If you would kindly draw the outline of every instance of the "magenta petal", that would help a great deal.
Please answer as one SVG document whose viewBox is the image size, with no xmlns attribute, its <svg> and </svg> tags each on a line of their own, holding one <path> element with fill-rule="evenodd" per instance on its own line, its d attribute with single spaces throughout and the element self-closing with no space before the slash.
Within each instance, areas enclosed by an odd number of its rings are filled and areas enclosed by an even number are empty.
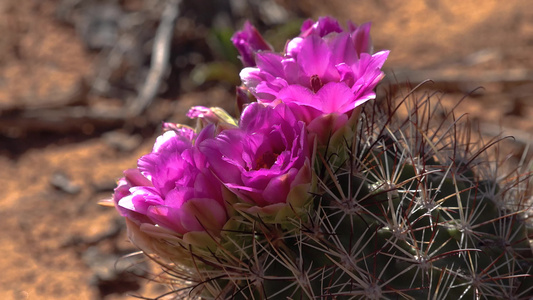
<svg viewBox="0 0 533 300">
<path fill-rule="evenodd" d="M 321 37 L 323 37 L 333 32 L 342 32 L 343 30 L 337 20 L 329 16 L 323 16 L 325 17 L 320 17 L 314 26 L 316 29 L 316 33 Z"/>
<path fill-rule="evenodd" d="M 288 173 L 284 174 L 272 179 L 264 190 L 263 193 L 263 197 L 269 204 L 282 203 L 286 202 L 287 198 L 290 188 L 291 182 L 295 175 L 297 171 L 295 169 L 291 169 Z"/>
<path fill-rule="evenodd" d="M 368 90 L 364 93 L 358 94 L 357 99 L 354 104 L 355 107 L 359 106 L 363 104 L 369 100 L 375 99 L 376 97 L 376 95 L 374 91 L 372 90 Z"/>
<path fill-rule="evenodd" d="M 285 52 L 286 57 L 292 58 L 296 58 L 300 52 L 301 50 L 302 43 L 304 39 L 300 37 L 297 37 L 292 39 L 288 42 L 287 43 L 285 47 Z"/>
<path fill-rule="evenodd" d="M 369 64 L 368 68 L 375 69 L 381 69 L 383 66 L 390 52 L 391 51 L 381 51 L 372 55 L 371 63 Z"/>
<path fill-rule="evenodd" d="M 353 42 L 348 33 L 340 33 L 334 38 L 330 47 L 332 52 L 332 63 L 335 65 L 343 63 L 349 65 L 353 65 L 358 61 L 359 57 L 357 51 Z"/>
<path fill-rule="evenodd" d="M 312 91 L 300 85 L 291 85 L 279 91 L 278 98 L 290 108 L 292 112 L 296 115 L 298 119 L 303 121 L 307 123 L 309 122 L 322 112 L 322 104 L 316 100 L 315 95 Z"/>
<path fill-rule="evenodd" d="M 328 139 L 330 138 L 331 134 L 338 130 L 346 124 L 348 120 L 348 116 L 345 114 L 339 114 L 334 113 L 330 114 L 325 114 L 318 117 L 311 122 L 308 126 L 309 131 L 317 134 L 320 143 L 327 143 Z"/>
<path fill-rule="evenodd" d="M 287 58 L 282 61 L 282 63 L 286 77 L 284 78 L 287 83 L 287 85 L 290 84 L 294 84 L 309 85 L 309 80 L 305 75 L 298 64 L 298 63 L 295 59 L 291 58 Z"/>
<path fill-rule="evenodd" d="M 368 54 L 364 53 L 361 55 L 361 59 L 358 65 L 354 69 L 354 73 L 357 73 L 357 80 L 352 88 L 356 91 L 355 89 L 361 89 L 354 85 L 360 84 L 370 89 L 374 88 L 384 76 L 381 68 L 387 57 L 389 52 L 387 51 L 383 51 L 377 53 L 372 56 Z"/>
<path fill-rule="evenodd" d="M 263 76 L 262 76 L 264 72 L 261 72 L 261 70 L 257 68 L 247 67 L 249 68 L 243 68 L 239 74 L 241 80 L 246 87 L 252 92 L 254 92 L 257 85 L 264 80 Z"/>
<path fill-rule="evenodd" d="M 195 179 L 194 183 L 192 183 L 193 187 L 194 195 L 195 198 L 205 198 L 222 199 L 222 187 L 219 181 L 212 174 L 210 170 L 204 170 L 205 172 L 197 175 Z"/>
<path fill-rule="evenodd" d="M 144 176 L 141 173 L 138 169 L 128 169 L 123 172 L 125 176 L 125 179 L 129 182 L 131 186 L 150 186 L 152 185 L 150 181 Z"/>
<path fill-rule="evenodd" d="M 321 107 L 320 108 L 322 112 L 326 114 L 333 113 L 337 113 L 342 114 L 354 109 L 353 102 L 355 97 L 351 89 L 344 83 L 330 82 L 323 86 L 317 93 L 315 97 L 317 103 L 320 103 Z"/>
<path fill-rule="evenodd" d="M 165 205 L 171 207 L 178 209 L 181 207 L 186 200 L 191 198 L 195 196 L 194 194 L 194 190 L 192 188 L 185 186 L 176 186 L 176 187 L 167 193 L 165 197 Z"/>
<path fill-rule="evenodd" d="M 288 103 L 285 105 L 291 109 L 298 120 L 300 120 L 308 124 L 314 119 L 321 115 L 322 114 L 321 110 L 314 107 L 308 106 L 302 104 L 294 103 Z"/>
<path fill-rule="evenodd" d="M 133 195 L 130 194 L 130 195 L 123 197 L 118 201 L 118 205 L 122 208 L 129 210 L 134 211 L 136 208 L 133 202 L 133 199 L 131 199 L 135 196 Z"/>
<path fill-rule="evenodd" d="M 155 223 L 153 224 L 159 225 L 172 230 L 181 234 L 187 233 L 186 227 L 182 226 L 180 218 L 181 218 L 181 214 L 179 209 L 169 207 L 165 206 L 154 206 L 149 208 L 151 209 L 147 212 L 147 216 Z"/>
<path fill-rule="evenodd" d="M 304 35 L 306 36 L 310 33 L 307 31 L 311 30 L 315 22 L 311 19 L 306 19 L 302 24 L 300 29 L 301 33 L 301 34 L 299 35 L 303 37 Z"/>
<path fill-rule="evenodd" d="M 262 71 L 270 74 L 275 77 L 284 77 L 283 67 L 281 62 L 283 58 L 282 56 L 276 53 L 267 52 L 257 53 L 256 63 L 257 61 L 257 67 Z"/>
<path fill-rule="evenodd" d="M 181 224 L 186 231 L 220 230 L 224 225 L 227 219 L 226 213 L 223 205 L 212 199 L 200 198 L 195 198 L 187 201 L 179 212 L 180 216 Z"/>
<path fill-rule="evenodd" d="M 121 198 L 118 202 L 118 204 L 121 208 L 137 212 L 142 214 L 146 214 L 150 207 L 154 205 L 159 205 L 163 203 L 162 199 L 150 192 L 145 189 L 139 189 L 133 191 L 133 193 L 125 197 Z"/>
<path fill-rule="evenodd" d="M 355 81 L 355 75 L 353 69 L 352 71 L 352 67 L 344 63 L 339 63 L 341 64 L 336 65 L 336 67 L 340 75 L 340 81 L 346 83 L 347 86 L 351 87 L 354 85 Z"/>
<path fill-rule="evenodd" d="M 311 20 L 306 20 L 303 24 L 301 28 L 301 32 L 300 36 L 304 37 L 312 34 L 317 35 L 320 37 L 323 37 L 330 33 L 335 32 L 342 32 L 340 25 L 337 20 L 331 17 L 328 16 L 324 17 L 320 17 L 316 23 Z"/>
<path fill-rule="evenodd" d="M 167 131 L 161 135 L 157 138 L 152 151 L 157 153 L 159 152 L 166 151 L 169 149 L 173 149 L 170 151 L 183 151 L 191 146 L 191 141 L 180 135 L 174 131 Z"/>
<path fill-rule="evenodd" d="M 275 110 L 276 114 L 280 116 L 281 120 L 279 121 L 283 120 L 285 124 L 296 127 L 297 128 L 300 126 L 298 120 L 291 109 L 285 104 L 280 103 L 276 105 Z M 288 129 L 287 130 L 283 130 L 283 132 L 287 135 L 291 133 L 292 131 Z"/>
<path fill-rule="evenodd" d="M 122 178 L 118 181 L 117 186 L 114 190 L 113 199 L 115 203 L 115 206 L 118 207 L 118 201 L 123 198 L 131 194 L 129 190 L 131 186 L 126 180 L 125 178 Z"/>
<path fill-rule="evenodd" d="M 236 193 L 242 192 L 246 192 L 257 193 L 261 191 L 260 189 L 255 188 L 248 186 L 230 183 L 227 183 L 226 186 L 227 187 L 233 191 L 238 192 Z"/>
<path fill-rule="evenodd" d="M 242 179 L 243 185 L 257 191 L 263 190 L 267 185 L 271 178 L 273 174 L 267 169 L 261 169 L 242 173 Z"/>
<path fill-rule="evenodd" d="M 290 85 L 280 90 L 277 97 L 285 103 L 295 103 L 308 106 L 315 107 L 317 104 L 313 100 L 314 95 L 312 91 L 300 85 Z"/>
<path fill-rule="evenodd" d="M 356 51 L 359 55 L 362 53 L 370 53 L 372 50 L 372 43 L 370 37 L 370 31 L 371 23 L 364 23 L 355 30 L 352 30 L 352 32 L 351 37 L 355 46 Z"/>
<path fill-rule="evenodd" d="M 317 36 L 312 35 L 308 37 L 302 42 L 301 49 L 297 59 L 298 63 L 303 71 L 309 77 L 316 75 L 321 78 L 322 78 L 329 74 L 333 66 L 330 62 L 331 52 L 324 40 Z"/>
<path fill-rule="evenodd" d="M 226 183 L 226 187 L 234 193 L 241 199 L 246 202 L 260 206 L 269 204 L 263 199 L 262 194 L 263 189 L 251 188 L 253 187 L 238 184 Z"/>
<path fill-rule="evenodd" d="M 201 144 L 204 140 L 206 140 L 210 139 L 214 137 L 216 133 L 216 126 L 213 124 L 209 124 L 199 132 L 195 142 L 196 146 L 197 145 Z"/>
<path fill-rule="evenodd" d="M 224 182 L 233 182 L 240 179 L 243 168 L 246 164 L 241 155 L 243 152 L 242 135 L 243 133 L 236 129 L 232 129 L 224 131 L 215 138 L 204 140 L 198 146 L 200 151 L 207 157 L 211 169 L 216 176 Z"/>
<path fill-rule="evenodd" d="M 138 160 L 138 168 L 154 185 L 161 184 L 168 180 L 172 176 L 178 176 L 178 174 L 174 172 L 174 174 L 170 174 L 176 168 L 167 168 L 160 163 L 163 161 L 167 163 L 171 161 L 175 162 L 181 160 L 179 154 L 192 147 L 191 141 L 182 136 L 178 135 L 175 131 L 168 131 L 158 137 L 151 153 L 143 156 Z M 176 163 L 172 165 L 175 166 L 182 164 L 180 163 Z M 164 175 L 163 178 L 158 175 Z"/>
<path fill-rule="evenodd" d="M 265 114 L 261 112 L 266 109 L 265 105 L 258 103 L 253 103 L 246 107 L 243 112 L 241 116 L 240 124 L 241 128 L 249 129 L 253 131 L 257 128 L 260 128 L 261 124 L 265 125 Z"/>
<path fill-rule="evenodd" d="M 271 80 L 267 81 L 263 81 L 256 86 L 255 93 L 257 98 L 259 102 L 264 102 L 269 103 L 273 101 L 278 98 L 278 94 L 280 90 L 287 86 L 287 81 L 282 78 L 278 78 Z"/>
</svg>

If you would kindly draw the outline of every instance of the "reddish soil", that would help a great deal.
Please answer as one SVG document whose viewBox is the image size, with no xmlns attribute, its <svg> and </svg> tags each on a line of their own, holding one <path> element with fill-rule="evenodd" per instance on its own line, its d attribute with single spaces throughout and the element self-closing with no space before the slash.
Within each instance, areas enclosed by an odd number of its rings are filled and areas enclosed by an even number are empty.
<svg viewBox="0 0 533 300">
<path fill-rule="evenodd" d="M 68 17 L 58 18 L 57 5 L 74 1 L 57 1 L 5 0 L 0 2 L 0 117 L 0 183 L 3 188 L 0 200 L 0 299 L 129 299 L 131 294 L 154 296 L 166 292 L 166 288 L 143 279 L 157 270 L 144 263 L 141 256 L 120 258 L 136 250 L 127 240 L 122 220 L 112 208 L 97 206 L 98 200 L 110 197 L 115 183 L 123 169 L 135 166 L 137 158 L 148 151 L 159 131 L 157 124 L 164 119 L 188 123 L 184 115 L 190 105 L 218 105 L 231 109 L 233 96 L 231 86 L 210 84 L 187 87 L 182 74 L 180 92 L 173 94 L 167 91 L 154 101 L 146 116 L 123 122 L 95 122 L 89 119 L 78 123 L 64 123 L 41 119 L 49 110 L 79 106 L 112 107 L 123 105 L 124 99 L 94 95 L 86 85 L 87 80 L 97 76 L 98 52 L 88 50 L 78 32 L 68 21 Z M 376 50 L 391 49 L 390 59 L 386 64 L 389 82 L 407 77 L 414 85 L 423 79 L 434 79 L 435 83 L 427 83 L 424 88 L 445 91 L 444 102 L 450 107 L 476 86 L 485 86 L 484 90 L 474 92 L 457 110 L 457 114 L 468 113 L 486 137 L 495 136 L 502 129 L 517 139 L 507 147 L 509 154 L 517 156 L 529 145 L 533 145 L 533 5 L 529 0 L 499 0 L 379 1 L 321 1 L 301 0 L 296 2 L 278 1 L 295 15 L 315 17 L 326 14 L 359 23 L 373 21 L 372 34 Z M 142 7 L 143 1 L 124 1 L 132 9 Z M 139 264 L 134 274 L 123 269 L 132 264 Z M 9 119 L 15 113 L 24 122 Z M 27 117 L 31 112 L 37 117 Z"/>
</svg>

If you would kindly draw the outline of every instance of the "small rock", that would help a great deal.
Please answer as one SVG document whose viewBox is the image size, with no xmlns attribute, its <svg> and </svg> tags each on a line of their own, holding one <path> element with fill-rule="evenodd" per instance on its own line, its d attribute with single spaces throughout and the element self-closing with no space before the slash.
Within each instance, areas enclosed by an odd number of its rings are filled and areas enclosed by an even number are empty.
<svg viewBox="0 0 533 300">
<path fill-rule="evenodd" d="M 64 173 L 60 172 L 54 172 L 50 180 L 50 184 L 57 189 L 58 189 L 69 194 L 77 194 L 81 191 L 81 187 L 78 185 L 73 183 L 70 178 L 67 177 Z"/>
<path fill-rule="evenodd" d="M 102 137 L 107 144 L 118 150 L 126 152 L 130 152 L 136 148 L 142 143 L 142 139 L 140 135 L 130 135 L 126 133 L 119 131 L 111 131 L 113 132 L 108 132 L 102 135 Z"/>
<path fill-rule="evenodd" d="M 102 300 L 106 295 L 115 294 L 121 294 L 138 290 L 140 286 L 139 280 L 146 275 L 146 266 L 145 262 L 139 263 L 137 256 L 123 256 L 113 253 L 104 253 L 96 246 L 88 248 L 82 255 L 83 260 L 93 273 L 90 282 L 91 285 L 98 289 Z"/>
</svg>

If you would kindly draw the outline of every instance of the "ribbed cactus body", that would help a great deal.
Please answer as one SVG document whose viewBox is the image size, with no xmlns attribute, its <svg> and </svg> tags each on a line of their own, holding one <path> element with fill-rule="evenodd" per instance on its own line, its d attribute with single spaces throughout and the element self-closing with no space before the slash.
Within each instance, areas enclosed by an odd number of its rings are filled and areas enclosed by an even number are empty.
<svg viewBox="0 0 533 300">
<path fill-rule="evenodd" d="M 399 105 L 414 107 L 403 120 L 377 105 L 366 106 L 353 136 L 345 137 L 344 153 L 333 153 L 325 149 L 318 151 L 315 168 L 318 188 L 303 213 L 295 213 L 284 226 L 265 222 L 260 216 L 248 215 L 241 219 L 240 229 L 226 233 L 232 244 L 230 252 L 217 251 L 209 260 L 214 273 L 203 279 L 193 291 L 205 298 L 228 299 L 529 299 L 533 294 L 533 256 L 530 244 L 532 230 L 524 212 L 527 193 L 523 186 L 528 180 L 525 175 L 514 178 L 492 173 L 487 148 L 480 144 L 461 142 L 453 136 L 470 129 L 466 125 L 449 119 L 429 125 L 430 120 L 422 121 L 421 112 L 431 109 L 429 98 L 411 103 L 404 99 Z M 427 128 L 439 128 L 429 137 Z M 393 107 L 391 100 L 382 100 L 388 102 L 383 107 Z"/>
</svg>

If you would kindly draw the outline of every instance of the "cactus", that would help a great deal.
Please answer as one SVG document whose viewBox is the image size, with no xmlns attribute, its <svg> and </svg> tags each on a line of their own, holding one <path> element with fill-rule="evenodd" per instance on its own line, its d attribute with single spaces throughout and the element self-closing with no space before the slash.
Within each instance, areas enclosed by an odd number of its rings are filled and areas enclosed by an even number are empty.
<svg viewBox="0 0 533 300">
<path fill-rule="evenodd" d="M 489 147 L 499 141 L 470 143 L 470 128 L 467 122 L 454 121 L 453 111 L 438 124 L 429 124 L 440 108 L 440 102 L 432 103 L 432 96 L 420 99 L 402 99 L 398 105 L 389 99 L 364 107 L 352 141 L 345 141 L 345 154 L 326 152 L 317 154 L 318 188 L 304 214 L 297 214 L 287 219 L 285 224 L 273 224 L 253 215 L 244 214 L 235 228 L 224 233 L 224 240 L 212 252 L 194 253 L 195 268 L 182 270 L 176 280 L 186 274 L 188 283 L 179 283 L 186 293 L 207 299 L 529 299 L 533 294 L 533 255 L 530 243 L 532 229 L 526 218 L 526 208 L 528 175 L 500 175 L 497 162 L 489 161 Z M 394 113 L 401 107 L 408 107 L 408 115 L 401 119 Z"/>
<path fill-rule="evenodd" d="M 533 228 L 528 218 L 528 209 L 530 174 L 504 170 L 497 155 L 500 138 L 484 142 L 482 138 L 473 139 L 469 122 L 452 111 L 445 114 L 438 95 L 411 92 L 406 95 L 388 96 L 363 105 L 355 104 L 359 110 L 345 114 L 329 114 L 328 118 L 304 119 L 310 114 L 300 112 L 288 101 L 271 108 L 250 104 L 239 121 L 232 119 L 218 109 L 204 109 L 212 119 L 200 117 L 201 130 L 183 129 L 188 132 L 187 149 L 197 147 L 207 162 L 196 158 L 224 183 L 221 194 L 217 189 L 216 204 L 225 203 L 227 220 L 221 229 L 214 225 L 197 231 L 175 233 L 159 224 L 148 214 L 140 217 L 124 210 L 136 204 L 123 187 L 127 187 L 134 197 L 140 182 L 128 176 L 114 195 L 120 213 L 127 217 L 131 240 L 165 268 L 163 280 L 173 286 L 170 294 L 180 299 L 185 297 L 207 299 L 530 299 L 533 295 Z M 294 130 L 283 134 L 296 137 L 290 149 L 312 147 L 307 160 L 301 159 L 294 163 L 298 171 L 285 194 L 279 194 L 280 199 L 270 200 L 246 188 L 242 182 L 228 181 L 224 172 L 232 173 L 227 158 L 222 163 L 211 157 L 220 143 L 250 131 L 257 135 L 263 132 L 250 116 L 252 111 L 258 121 L 282 115 Z M 284 151 L 263 152 L 246 173 L 270 167 Z M 309 88 L 315 93 L 329 84 L 311 75 Z M 261 102 L 260 95 L 246 82 L 239 92 L 250 91 L 247 96 Z M 368 28 L 353 25 L 350 32 L 359 37 L 368 35 Z M 329 19 L 322 19 L 322 29 L 339 32 Z M 196 218 L 195 228 L 210 223 L 205 213 Z M 304 40 L 316 28 L 307 23 L 301 28 Z M 252 46 L 246 56 L 246 63 L 253 68 L 255 51 Z M 358 54 L 362 60 L 371 47 L 364 43 Z M 297 132 L 305 127 L 310 136 L 300 137 Z M 163 142 L 158 142 L 153 153 L 161 153 Z M 323 120 L 342 123 L 341 127 L 331 126 Z M 198 210 L 192 203 L 187 212 Z M 369 91 L 362 99 L 373 98 Z"/>
</svg>

